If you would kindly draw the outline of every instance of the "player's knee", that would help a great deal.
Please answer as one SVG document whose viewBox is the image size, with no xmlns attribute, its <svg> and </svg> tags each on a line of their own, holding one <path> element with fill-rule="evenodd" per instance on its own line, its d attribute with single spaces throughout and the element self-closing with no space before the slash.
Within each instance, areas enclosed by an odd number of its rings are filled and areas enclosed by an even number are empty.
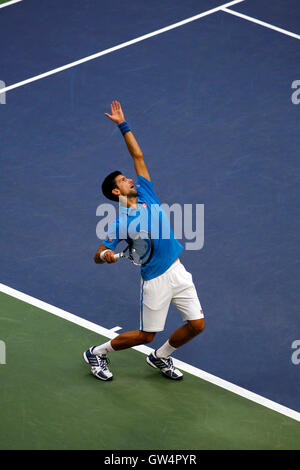
<svg viewBox="0 0 300 470">
<path fill-rule="evenodd" d="M 143 340 L 143 344 L 146 344 L 152 342 L 154 338 L 155 334 L 156 333 L 148 332 L 141 331 L 142 336 Z"/>
<path fill-rule="evenodd" d="M 191 329 L 195 335 L 197 335 L 201 333 L 205 328 L 205 322 L 204 318 L 200 318 L 202 319 L 191 320 L 188 322 Z"/>
</svg>

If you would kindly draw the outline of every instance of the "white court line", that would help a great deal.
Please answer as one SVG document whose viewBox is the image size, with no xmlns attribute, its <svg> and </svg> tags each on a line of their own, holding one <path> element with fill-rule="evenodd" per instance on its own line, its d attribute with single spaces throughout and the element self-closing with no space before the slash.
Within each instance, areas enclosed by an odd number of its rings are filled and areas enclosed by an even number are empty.
<svg viewBox="0 0 300 470">
<path fill-rule="evenodd" d="M 17 3 L 21 2 L 23 0 L 12 0 L 8 2 L 3 4 L 0 4 L 0 8 L 3 8 L 11 5 Z"/>
<path fill-rule="evenodd" d="M 176 23 L 160 29 L 139 37 L 102 51 L 65 65 L 51 70 L 49 71 L 14 84 L 1 89 L 0 90 L 0 94 L 5 93 L 16 88 L 20 87 L 63 71 L 105 55 L 123 48 L 137 43 L 181 26 L 221 10 L 223 8 L 221 7 L 232 6 L 245 0 L 235 0 L 228 3 L 219 6 L 213 9 L 203 12 L 199 14 Z"/>
<path fill-rule="evenodd" d="M 114 332 L 118 331 L 122 329 L 122 327 L 118 326 L 117 326 L 113 328 L 112 327 L 110 331 Z"/>
<path fill-rule="evenodd" d="M 236 11 L 228 9 L 225 5 L 221 9 L 221 10 L 232 15 L 234 15 L 241 18 L 257 24 L 276 31 L 289 36 L 297 39 L 300 40 L 300 35 L 291 32 L 273 25 L 262 21 L 252 17 L 248 16 Z"/>
<path fill-rule="evenodd" d="M 199 378 L 229 391 L 240 396 L 293 419 L 300 422 L 300 414 L 296 411 L 279 404 L 252 392 L 206 372 L 179 360 L 174 358 L 174 365 L 184 371 Z M 94 332 L 111 339 L 115 338 L 118 334 L 112 330 L 109 330 L 89 321 L 51 305 L 0 283 L 0 291 L 10 296 L 53 314 L 59 317 L 69 321 Z M 137 346 L 132 348 L 147 355 L 154 351 L 151 347 L 143 345 L 141 346 Z"/>
</svg>

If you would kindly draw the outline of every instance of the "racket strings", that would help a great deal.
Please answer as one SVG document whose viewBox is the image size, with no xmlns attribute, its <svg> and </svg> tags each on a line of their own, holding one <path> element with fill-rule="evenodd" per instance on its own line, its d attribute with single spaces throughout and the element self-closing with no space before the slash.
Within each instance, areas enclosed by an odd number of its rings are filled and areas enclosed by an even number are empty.
<svg viewBox="0 0 300 470">
<path fill-rule="evenodd" d="M 132 261 L 136 264 L 137 264 L 141 265 L 146 263 L 151 253 L 151 240 L 150 240 L 146 238 L 138 238 L 134 240 L 133 241 L 130 248 L 130 257 Z"/>
</svg>

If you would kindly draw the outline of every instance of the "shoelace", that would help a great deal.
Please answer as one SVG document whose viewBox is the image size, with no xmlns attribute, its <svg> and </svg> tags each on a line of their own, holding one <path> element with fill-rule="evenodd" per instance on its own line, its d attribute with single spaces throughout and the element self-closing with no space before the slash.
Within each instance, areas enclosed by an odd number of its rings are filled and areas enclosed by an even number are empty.
<svg viewBox="0 0 300 470">
<path fill-rule="evenodd" d="M 172 370 L 175 370 L 175 368 L 173 364 L 173 362 L 170 356 L 167 360 L 168 367 Z"/>
<path fill-rule="evenodd" d="M 160 360 L 163 365 L 168 365 L 166 366 L 172 370 L 175 370 L 175 368 L 173 364 L 173 361 L 171 357 L 167 357 L 169 358 L 156 358 Z"/>
<path fill-rule="evenodd" d="M 107 365 L 110 363 L 109 359 L 105 356 L 97 356 L 98 361 L 99 365 L 103 370 L 107 370 Z"/>
<path fill-rule="evenodd" d="M 110 360 L 105 356 L 101 356 L 95 355 L 93 356 L 95 357 L 91 358 L 92 362 L 92 366 L 96 367 L 100 367 L 104 370 L 107 370 L 107 366 L 110 362 Z"/>
</svg>

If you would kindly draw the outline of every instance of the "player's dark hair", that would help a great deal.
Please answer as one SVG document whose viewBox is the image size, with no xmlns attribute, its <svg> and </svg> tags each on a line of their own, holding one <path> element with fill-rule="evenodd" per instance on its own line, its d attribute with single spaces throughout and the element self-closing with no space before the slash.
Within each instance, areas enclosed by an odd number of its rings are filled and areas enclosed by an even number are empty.
<svg viewBox="0 0 300 470">
<path fill-rule="evenodd" d="M 115 172 L 110 173 L 104 180 L 102 184 L 102 191 L 104 196 L 109 199 L 113 201 L 118 202 L 119 200 L 118 196 L 112 194 L 112 190 L 117 188 L 116 184 L 115 179 L 118 175 L 122 175 L 122 172 L 118 171 L 113 171 Z"/>
</svg>

